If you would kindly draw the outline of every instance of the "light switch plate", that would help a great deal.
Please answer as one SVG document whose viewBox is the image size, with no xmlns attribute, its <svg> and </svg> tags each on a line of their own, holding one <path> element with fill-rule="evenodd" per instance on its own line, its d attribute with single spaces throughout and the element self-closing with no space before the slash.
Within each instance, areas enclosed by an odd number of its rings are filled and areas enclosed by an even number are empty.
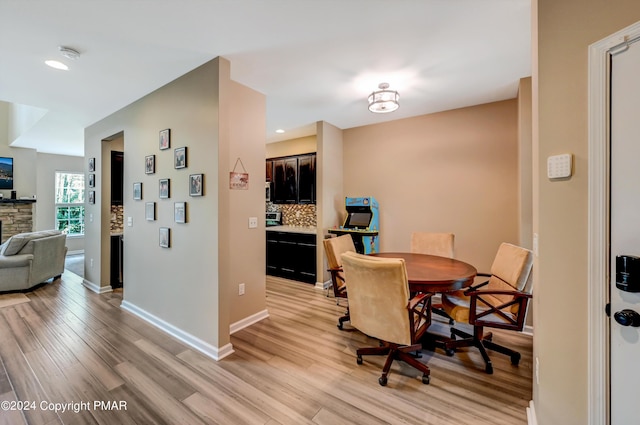
<svg viewBox="0 0 640 425">
<path fill-rule="evenodd" d="M 257 228 L 258 226 L 258 218 L 256 217 L 249 217 L 249 228 Z"/>
<path fill-rule="evenodd" d="M 572 176 L 572 154 L 561 154 L 559 155 L 549 156 L 547 160 L 547 178 L 552 179 L 566 178 Z"/>
</svg>

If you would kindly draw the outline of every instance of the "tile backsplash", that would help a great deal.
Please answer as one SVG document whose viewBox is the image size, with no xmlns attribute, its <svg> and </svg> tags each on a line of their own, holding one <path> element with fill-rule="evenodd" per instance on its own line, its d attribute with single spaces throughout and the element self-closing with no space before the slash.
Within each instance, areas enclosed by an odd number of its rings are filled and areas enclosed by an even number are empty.
<svg viewBox="0 0 640 425">
<path fill-rule="evenodd" d="M 123 205 L 111 205 L 110 233 L 123 233 L 123 223 L 124 209 Z"/>
<path fill-rule="evenodd" d="M 316 204 L 273 204 L 267 207 L 267 211 L 281 211 L 282 224 L 286 225 L 308 227 L 317 227 Z"/>
</svg>

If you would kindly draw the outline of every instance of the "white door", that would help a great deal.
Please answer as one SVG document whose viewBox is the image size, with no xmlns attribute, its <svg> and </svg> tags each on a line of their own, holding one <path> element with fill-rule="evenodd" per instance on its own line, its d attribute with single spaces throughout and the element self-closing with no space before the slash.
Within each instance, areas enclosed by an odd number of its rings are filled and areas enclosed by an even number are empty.
<svg viewBox="0 0 640 425">
<path fill-rule="evenodd" d="M 610 217 L 611 221 L 610 292 L 611 311 L 610 332 L 611 425 L 640 424 L 640 398 L 637 389 L 640 379 L 640 314 L 640 292 L 623 291 L 617 288 L 616 282 L 632 282 L 636 278 L 640 288 L 640 259 L 627 258 L 624 262 L 631 274 L 625 276 L 621 267 L 616 271 L 616 257 L 622 255 L 640 257 L 640 42 L 635 42 L 625 51 L 612 56 L 611 73 L 611 202 Z M 637 265 L 637 271 L 632 269 Z"/>
</svg>

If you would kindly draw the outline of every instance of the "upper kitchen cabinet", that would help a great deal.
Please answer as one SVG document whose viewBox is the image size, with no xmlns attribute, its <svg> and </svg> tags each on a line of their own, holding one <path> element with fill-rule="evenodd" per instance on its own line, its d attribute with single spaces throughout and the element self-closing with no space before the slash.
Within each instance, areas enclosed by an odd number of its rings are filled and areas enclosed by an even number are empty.
<svg viewBox="0 0 640 425">
<path fill-rule="evenodd" d="M 304 204 L 315 203 L 316 197 L 316 193 L 315 162 L 316 154 L 299 155 L 266 160 L 266 177 L 267 181 L 273 181 L 273 202 L 277 204 L 283 204 L 287 203 L 291 204 L 299 203 Z M 268 179 L 271 174 L 272 180 Z"/>
<path fill-rule="evenodd" d="M 124 153 L 117 151 L 111 151 L 111 205 L 123 205 L 123 189 Z"/>
<path fill-rule="evenodd" d="M 297 157 L 289 157 L 286 158 L 274 160 L 273 170 L 274 176 L 274 203 L 297 203 Z"/>
<path fill-rule="evenodd" d="M 316 191 L 315 182 L 316 178 L 315 167 L 315 162 L 316 154 L 311 154 L 298 157 L 298 202 L 302 204 L 312 204 L 316 202 Z"/>
<path fill-rule="evenodd" d="M 266 182 L 273 182 L 273 160 L 268 159 L 267 161 L 266 159 Z"/>
</svg>

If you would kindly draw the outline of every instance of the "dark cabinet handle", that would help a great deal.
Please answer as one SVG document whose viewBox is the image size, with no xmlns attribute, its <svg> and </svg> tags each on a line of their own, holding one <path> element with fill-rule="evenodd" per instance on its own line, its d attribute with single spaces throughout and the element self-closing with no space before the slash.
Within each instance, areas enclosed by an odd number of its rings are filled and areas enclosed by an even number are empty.
<svg viewBox="0 0 640 425">
<path fill-rule="evenodd" d="M 623 326 L 640 327 L 640 314 L 633 310 L 629 309 L 625 309 L 614 313 L 614 318 L 616 322 Z"/>
</svg>

